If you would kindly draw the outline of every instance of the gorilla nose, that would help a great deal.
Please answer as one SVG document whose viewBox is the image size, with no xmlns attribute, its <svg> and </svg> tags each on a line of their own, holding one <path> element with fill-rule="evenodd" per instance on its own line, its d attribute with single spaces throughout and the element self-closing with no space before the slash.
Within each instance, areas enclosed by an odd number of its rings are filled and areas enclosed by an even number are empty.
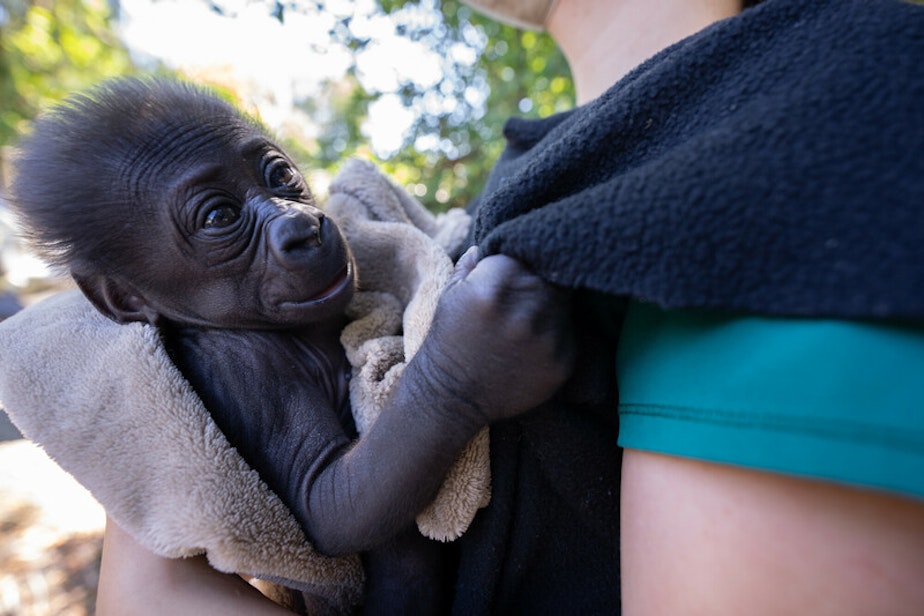
<svg viewBox="0 0 924 616">
<path fill-rule="evenodd" d="M 321 212 L 313 213 L 302 212 L 288 213 L 277 218 L 271 222 L 269 230 L 269 245 L 275 256 L 282 264 L 289 264 L 298 265 L 311 249 L 318 247 L 322 244 L 322 228 L 325 223 L 325 217 Z"/>
</svg>

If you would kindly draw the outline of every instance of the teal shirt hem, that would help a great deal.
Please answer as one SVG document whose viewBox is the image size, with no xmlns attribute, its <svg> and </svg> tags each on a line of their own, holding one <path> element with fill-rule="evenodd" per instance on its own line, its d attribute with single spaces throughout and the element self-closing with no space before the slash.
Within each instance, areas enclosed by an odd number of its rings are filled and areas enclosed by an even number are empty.
<svg viewBox="0 0 924 616">
<path fill-rule="evenodd" d="M 635 302 L 628 309 L 618 352 L 618 375 L 620 391 L 620 446 L 874 488 L 924 499 L 924 328 L 829 320 L 779 319 L 687 311 L 669 312 Z"/>
</svg>

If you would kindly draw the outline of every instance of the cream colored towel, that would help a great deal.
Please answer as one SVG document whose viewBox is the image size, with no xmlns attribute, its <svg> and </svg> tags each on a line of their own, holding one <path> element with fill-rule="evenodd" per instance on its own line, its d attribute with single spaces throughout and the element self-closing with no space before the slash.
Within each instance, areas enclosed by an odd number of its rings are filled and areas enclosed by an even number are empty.
<svg viewBox="0 0 924 616">
<path fill-rule="evenodd" d="M 68 292 L 37 304 L 0 323 L 0 401 L 19 429 L 87 487 L 121 526 L 152 551 L 171 558 L 205 553 L 215 569 L 255 576 L 324 597 L 335 610 L 346 610 L 361 599 L 363 575 L 358 556 L 331 559 L 317 554 L 302 534 L 293 516 L 224 438 L 187 382 L 170 362 L 155 328 L 141 324 L 118 325 L 98 314 L 78 292 Z M 469 219 L 461 211 L 436 218 L 367 163 L 349 160 L 331 187 L 327 210 L 342 226 L 356 254 L 361 290 L 348 310 L 353 320 L 341 336 L 354 370 L 351 393 L 354 415 L 361 432 L 375 419 L 383 399 L 423 339 L 441 289 L 453 269 L 446 250 L 454 250 L 466 236 Z M 472 442 L 456 464 L 435 502 L 417 520 L 423 534 L 443 541 L 459 537 L 490 496 L 487 430 Z"/>
<path fill-rule="evenodd" d="M 340 337 L 355 372 L 350 384 L 353 412 L 360 434 L 377 418 L 388 393 L 422 343 L 431 322 L 437 301 L 453 270 L 453 264 L 447 253 L 455 251 L 466 240 L 470 219 L 462 210 L 453 210 L 436 218 L 420 204 L 365 162 L 350 159 L 330 187 L 327 211 L 340 225 L 356 257 L 360 292 L 347 312 L 352 320 Z M 449 473 L 440 493 L 432 504 L 417 517 L 418 527 L 425 536 L 442 541 L 453 540 L 465 531 L 479 508 L 487 505 L 490 497 L 489 439 L 486 427 L 470 443 Z"/>
</svg>

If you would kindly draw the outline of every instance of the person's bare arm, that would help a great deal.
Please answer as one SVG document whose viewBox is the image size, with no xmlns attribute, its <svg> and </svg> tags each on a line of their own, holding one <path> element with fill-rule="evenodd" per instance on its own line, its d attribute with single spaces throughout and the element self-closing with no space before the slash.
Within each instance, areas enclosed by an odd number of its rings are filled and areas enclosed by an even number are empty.
<svg viewBox="0 0 924 616">
<path fill-rule="evenodd" d="M 767 615 L 787 614 L 838 615 L 867 614 L 924 615 L 924 503 L 887 494 L 637 451 L 625 451 L 621 492 L 622 581 L 624 613 L 643 616 L 652 614 Z"/>
<path fill-rule="evenodd" d="M 137 542 L 109 518 L 105 533 L 96 611 L 99 616 L 185 616 L 261 616 L 282 616 L 291 613 L 263 596 L 239 576 L 220 573 L 209 566 L 204 557 L 181 559 L 168 559 L 156 555 Z"/>
</svg>

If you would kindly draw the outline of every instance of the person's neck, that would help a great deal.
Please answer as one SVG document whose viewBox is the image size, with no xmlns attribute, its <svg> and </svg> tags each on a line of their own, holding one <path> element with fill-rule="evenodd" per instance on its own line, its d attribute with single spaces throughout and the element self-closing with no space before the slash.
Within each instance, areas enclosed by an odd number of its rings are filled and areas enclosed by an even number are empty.
<svg viewBox="0 0 924 616">
<path fill-rule="evenodd" d="M 583 104 L 597 97 L 639 64 L 663 49 L 717 21 L 740 13 L 741 0 L 611 0 L 603 1 L 579 0 L 559 0 L 546 23 L 546 28 L 559 44 L 569 63 L 575 84 L 578 104 Z"/>
</svg>

